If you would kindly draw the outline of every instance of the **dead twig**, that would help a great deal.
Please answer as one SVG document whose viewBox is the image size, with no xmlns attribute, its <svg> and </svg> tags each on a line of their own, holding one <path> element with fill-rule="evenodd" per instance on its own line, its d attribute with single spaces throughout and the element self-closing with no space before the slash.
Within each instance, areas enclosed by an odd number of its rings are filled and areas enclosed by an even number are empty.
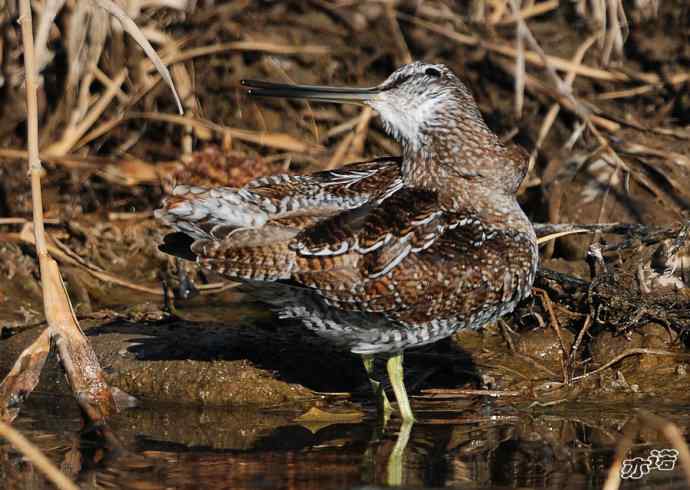
<svg viewBox="0 0 690 490">
<path fill-rule="evenodd" d="M 564 108 L 580 117 L 584 118 L 593 124 L 604 129 L 609 132 L 615 132 L 622 128 L 620 124 L 605 117 L 592 113 L 580 103 L 574 102 L 569 98 L 564 96 L 556 90 L 548 86 L 538 79 L 528 74 L 525 74 L 525 86 L 527 90 L 535 94 L 543 94 L 554 99 Z M 499 60 L 495 63 L 509 74 L 513 74 L 515 69 L 514 63 L 507 60 Z"/>
<path fill-rule="evenodd" d="M 119 160 L 95 156 L 85 157 L 72 154 L 62 155 L 57 155 L 41 152 L 39 156 L 40 161 L 63 166 L 68 169 L 85 170 L 97 170 L 100 168 L 99 164 L 116 164 Z M 15 148 L 0 148 L 0 158 L 11 160 L 25 161 L 28 157 L 28 151 Z"/>
<path fill-rule="evenodd" d="M 76 266 L 84 270 L 94 277 L 102 281 L 128 288 L 137 291 L 158 296 L 162 296 L 165 293 L 161 287 L 156 288 L 137 284 L 107 272 L 94 265 L 87 262 L 63 245 L 64 250 L 54 244 L 47 243 L 46 248 L 48 253 L 57 260 L 65 264 Z M 28 229 L 24 229 L 22 233 L 5 235 L 6 239 L 14 239 L 21 242 L 34 245 L 35 241 L 32 238 L 30 233 L 27 233 Z"/>
<path fill-rule="evenodd" d="M 494 25 L 508 25 L 519 21 L 519 19 L 527 20 L 527 19 L 541 15 L 557 9 L 559 5 L 559 0 L 549 0 L 529 5 L 518 12 L 499 20 L 494 23 Z"/>
<path fill-rule="evenodd" d="M 55 18 L 65 3 L 65 0 L 49 0 L 43 3 L 43 8 L 40 14 L 36 31 L 35 45 L 36 51 L 37 68 L 39 73 L 53 59 L 53 53 L 49 50 L 48 45 L 50 35 L 50 31 Z"/>
<path fill-rule="evenodd" d="M 578 382 L 592 376 L 600 373 L 618 362 L 624 358 L 633 355 L 652 355 L 678 357 L 684 359 L 690 359 L 690 354 L 685 354 L 656 349 L 642 348 L 630 348 L 619 354 L 602 366 L 593 371 L 572 378 L 572 382 Z"/>
<path fill-rule="evenodd" d="M 23 218 L 7 217 L 9 218 L 0 218 L 0 225 L 7 225 L 26 224 L 30 222 L 30 220 Z M 60 224 L 60 221 L 56 219 L 45 219 L 43 224 Z"/>
<path fill-rule="evenodd" d="M 510 351 L 514 353 L 516 352 L 516 348 L 513 341 L 511 335 L 515 333 L 507 324 L 504 320 L 499 319 L 497 322 L 501 331 L 502 335 L 509 347 Z"/>
<path fill-rule="evenodd" d="M 516 66 L 523 65 L 522 75 L 524 78 L 524 46 L 521 50 L 521 38 L 528 43 L 534 52 L 539 56 L 546 71 L 553 82 L 558 93 L 569 102 L 574 108 L 576 113 L 586 120 L 589 114 L 589 110 L 577 101 L 572 92 L 572 88 L 559 77 L 554 66 L 549 58 L 544 52 L 539 44 L 532 34 L 524 20 L 519 15 L 519 7 L 516 0 L 509 0 L 514 12 L 518 17 L 518 47 L 516 60 Z M 581 63 L 572 63 L 572 67 L 569 71 L 575 76 L 574 72 L 576 68 Z"/>
<path fill-rule="evenodd" d="M 342 164 L 355 137 L 355 133 L 351 132 L 346 135 L 340 142 L 337 146 L 332 156 L 323 168 L 323 170 L 331 170 L 338 167 Z"/>
<path fill-rule="evenodd" d="M 593 318 L 591 314 L 588 314 L 586 318 L 583 326 L 580 330 L 576 339 L 570 351 L 567 363 L 570 374 L 571 379 L 574 365 L 577 355 L 577 353 L 585 335 L 593 323 Z"/>
<path fill-rule="evenodd" d="M 449 389 L 438 388 L 434 389 L 428 389 L 422 390 L 422 396 L 417 396 L 412 398 L 429 398 L 433 399 L 438 398 L 450 399 L 455 398 L 464 398 L 476 396 L 485 396 L 494 398 L 513 397 L 521 396 L 525 393 L 515 390 L 495 390 L 473 389 Z"/>
<path fill-rule="evenodd" d="M 537 240 L 537 244 L 542 244 L 561 237 L 570 235 L 574 234 L 585 233 L 589 232 L 589 230 L 582 228 L 576 228 L 574 229 L 566 230 L 549 234 L 548 235 L 540 236 Z"/>
<path fill-rule="evenodd" d="M 127 70 L 123 69 L 115 78 L 112 84 L 106 88 L 106 90 L 97 102 L 77 125 L 68 127 L 60 141 L 52 144 L 44 150 L 48 153 L 58 155 L 63 155 L 69 152 L 77 142 L 99 118 L 103 113 L 112 100 L 117 94 L 127 75 Z"/>
<path fill-rule="evenodd" d="M 363 111 L 362 113 L 331 128 L 320 137 L 320 143 L 328 139 L 333 138 L 353 129 L 359 124 L 361 120 L 364 115 Z"/>
<path fill-rule="evenodd" d="M 395 3 L 386 3 L 384 6 L 386 17 L 389 24 L 389 28 L 398 50 L 398 64 L 407 64 L 412 63 L 413 59 L 408 46 L 402 33 L 396 16 Z"/>
<path fill-rule="evenodd" d="M 204 119 L 169 114 L 151 113 L 131 113 L 126 118 L 117 120 L 115 124 L 119 124 L 127 119 L 137 118 L 167 122 L 180 125 L 201 126 L 223 134 L 229 134 L 230 136 L 239 140 L 254 143 L 260 145 L 298 153 L 309 153 L 314 152 L 320 149 L 319 145 L 309 144 L 301 141 L 285 133 L 271 133 L 232 128 L 220 125 Z"/>
<path fill-rule="evenodd" d="M 319 55 L 326 55 L 330 53 L 330 49 L 326 46 L 305 45 L 299 46 L 294 46 L 269 42 L 251 41 L 236 41 L 238 42 L 222 43 L 209 46 L 200 47 L 178 52 L 163 58 L 164 65 L 169 65 L 193 59 L 202 56 L 206 56 L 214 54 L 219 54 L 228 51 L 255 51 L 269 54 L 288 55 L 302 54 Z"/>
<path fill-rule="evenodd" d="M 599 232 L 605 234 L 625 235 L 630 237 L 622 242 L 609 244 L 601 250 L 607 252 L 635 246 L 635 240 L 644 244 L 652 244 L 670 238 L 674 238 L 680 232 L 680 227 L 658 228 L 640 224 L 630 223 L 573 224 L 534 223 L 534 228 L 540 243 L 549 239 L 560 233 L 572 232 L 580 233 L 584 230 L 590 233 L 595 233 Z"/>
<path fill-rule="evenodd" d="M 595 96 L 595 98 L 602 100 L 612 100 L 621 98 L 634 97 L 648 93 L 657 90 L 662 89 L 666 86 L 680 85 L 690 80 L 690 73 L 682 72 L 669 76 L 667 80 L 663 83 L 651 83 L 628 89 L 616 90 L 602 93 Z"/>
<path fill-rule="evenodd" d="M 109 0 L 92 0 L 100 7 L 118 19 L 123 28 L 131 35 L 144 51 L 149 59 L 168 86 L 172 92 L 180 114 L 184 114 L 183 107 L 174 85 L 171 75 L 167 68 L 163 63 L 154 49 L 136 24 L 119 5 Z"/>
<path fill-rule="evenodd" d="M 606 21 L 601 28 L 606 27 L 604 37 L 604 49 L 602 55 L 602 65 L 607 66 L 611 59 L 611 55 L 614 54 L 618 57 L 621 57 L 623 53 L 623 45 L 628 33 L 628 24 L 623 5 L 621 0 L 606 0 L 605 6 L 604 10 L 606 14 Z"/>
<path fill-rule="evenodd" d="M 530 168 L 532 168 L 535 162 L 537 154 L 546 138 L 560 110 L 560 106 L 557 102 L 552 104 L 540 128 L 537 141 L 530 157 Z M 575 66 L 579 66 L 582 62 L 584 56 L 596 39 L 596 36 L 590 36 L 576 51 L 572 60 Z M 568 71 L 565 79 L 565 83 L 572 91 L 572 86 L 577 75 L 574 69 Z"/>
<path fill-rule="evenodd" d="M 542 300 L 542 304 L 549 314 L 550 323 L 549 323 L 556 333 L 561 347 L 561 356 L 560 358 L 564 384 L 570 384 L 570 374 L 567 368 L 567 363 L 566 359 L 569 357 L 570 353 L 561 333 L 560 324 L 554 312 L 551 300 L 548 294 L 545 290 L 538 288 L 533 288 L 534 291 L 538 293 Z"/>
<path fill-rule="evenodd" d="M 522 116 L 524 101 L 525 77 L 525 51 L 524 42 L 526 35 L 526 24 L 521 16 L 517 1 L 512 1 L 511 5 L 514 15 L 517 19 L 516 28 L 516 43 L 517 55 L 515 65 L 514 86 L 515 84 L 515 114 L 518 119 Z"/>
<path fill-rule="evenodd" d="M 373 116 L 374 112 L 370 107 L 365 107 L 362 111 L 359 121 L 355 129 L 354 137 L 352 143 L 349 154 L 349 158 L 356 158 L 361 157 L 364 150 L 364 146 L 368 135 L 369 124 Z"/>
<path fill-rule="evenodd" d="M 525 51 L 525 62 L 545 69 L 545 62 L 549 63 L 555 70 L 564 71 L 574 70 L 577 75 L 599 80 L 614 81 L 630 81 L 631 77 L 627 74 L 616 70 L 605 70 L 583 65 L 575 65 L 570 61 L 556 56 L 546 55 L 544 59 L 537 53 L 532 51 Z M 518 55 L 517 50 L 508 44 L 502 44 L 490 41 L 485 41 L 474 35 L 462 34 L 424 20 L 404 14 L 398 13 L 399 18 L 464 45 L 473 46 L 493 52 L 515 59 Z M 650 73 L 639 74 L 650 83 L 657 83 L 661 81 L 658 75 Z"/>
</svg>

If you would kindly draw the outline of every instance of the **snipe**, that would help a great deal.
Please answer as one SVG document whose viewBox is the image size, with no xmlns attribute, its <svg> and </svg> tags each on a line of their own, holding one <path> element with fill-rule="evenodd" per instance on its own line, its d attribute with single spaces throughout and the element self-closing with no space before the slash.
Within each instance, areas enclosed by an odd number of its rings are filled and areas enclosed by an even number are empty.
<svg viewBox="0 0 690 490">
<path fill-rule="evenodd" d="M 503 145 L 485 123 L 469 90 L 447 66 L 417 62 L 402 66 L 376 87 L 360 89 L 276 84 L 257 81 L 244 81 L 251 95 L 367 105 L 378 111 L 386 130 L 402 145 L 402 157 L 387 157 L 304 176 L 276 176 L 258 179 L 239 189 L 177 186 L 155 215 L 193 240 L 188 252 L 202 265 L 229 277 L 257 281 L 289 281 L 313 290 L 325 303 L 344 314 L 338 320 L 309 321 L 309 314 L 299 316 L 310 328 L 360 354 L 384 408 L 391 409 L 372 373 L 374 355 L 386 355 L 388 372 L 403 420 L 414 420 L 402 378 L 402 353 L 406 348 L 431 343 L 466 328 L 476 329 L 513 310 L 517 302 L 530 293 L 538 261 L 537 241 L 531 224 L 519 206 L 515 194 L 527 171 L 527 159 L 520 147 Z M 382 321 L 356 324 L 358 313 L 376 316 Z"/>
</svg>

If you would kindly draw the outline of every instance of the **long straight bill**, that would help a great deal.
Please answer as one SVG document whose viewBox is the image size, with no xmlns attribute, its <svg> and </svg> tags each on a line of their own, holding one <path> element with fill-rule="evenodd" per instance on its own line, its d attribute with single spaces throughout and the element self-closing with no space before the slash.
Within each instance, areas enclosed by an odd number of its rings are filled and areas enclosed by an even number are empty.
<svg viewBox="0 0 690 490">
<path fill-rule="evenodd" d="M 370 100 L 381 91 L 378 87 L 366 88 L 332 87 L 326 86 L 282 84 L 255 80 L 242 80 L 241 84 L 248 88 L 248 94 L 253 96 L 266 97 L 272 97 L 295 98 L 327 102 L 362 104 L 366 101 Z"/>
</svg>

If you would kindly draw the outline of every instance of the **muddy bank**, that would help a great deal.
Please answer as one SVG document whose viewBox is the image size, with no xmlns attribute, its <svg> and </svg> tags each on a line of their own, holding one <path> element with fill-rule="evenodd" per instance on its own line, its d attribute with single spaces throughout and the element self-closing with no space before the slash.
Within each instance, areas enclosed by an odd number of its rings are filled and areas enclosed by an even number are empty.
<svg viewBox="0 0 690 490">
<path fill-rule="evenodd" d="M 245 325 L 197 325 L 181 322 L 172 322 L 157 324 L 114 322 L 103 325 L 89 321 L 81 324 L 92 344 L 110 383 L 141 400 L 212 405 L 259 404 L 267 406 L 314 398 L 312 391 L 296 383 L 286 382 L 272 367 L 259 367 L 260 359 L 256 357 L 258 337 L 249 322 Z M 4 376 L 19 352 L 35 338 L 40 331 L 36 328 L 14 336 L 3 342 L 0 358 L 0 371 Z M 62 371 L 54 358 L 47 365 L 37 390 L 48 393 L 67 393 Z"/>
<path fill-rule="evenodd" d="M 154 321 L 83 321 L 82 326 L 93 345 L 110 383 L 144 402 L 162 402 L 212 406 L 243 405 L 258 406 L 313 405 L 323 399 L 319 392 L 343 392 L 370 409 L 368 386 L 359 357 L 337 350 L 299 325 L 282 322 L 248 303 L 229 303 L 213 312 L 216 316 L 225 312 L 225 323 L 194 322 L 170 318 Z M 507 393 L 502 403 L 547 402 L 571 400 L 660 400 L 666 403 L 686 403 L 690 401 L 690 376 L 687 372 L 689 360 L 677 337 L 658 324 L 650 323 L 627 334 L 601 333 L 587 343 L 576 363 L 586 361 L 587 369 L 569 367 L 562 345 L 572 345 L 576 336 L 564 327 L 559 334 L 553 328 L 542 328 L 519 334 L 495 324 L 480 332 L 462 332 L 432 347 L 409 351 L 406 360 L 408 387 L 420 404 L 430 400 L 425 394 L 426 388 L 443 387 L 450 389 L 483 388 Z M 0 346 L 0 376 L 7 372 L 18 353 L 36 337 L 42 327 L 34 327 L 4 340 Z M 43 393 L 69 394 L 61 368 L 53 357 L 46 366 L 38 390 Z M 630 354 L 602 371 L 588 375 L 626 352 Z M 564 382 L 564 369 L 571 369 L 574 376 L 568 383 Z"/>
</svg>

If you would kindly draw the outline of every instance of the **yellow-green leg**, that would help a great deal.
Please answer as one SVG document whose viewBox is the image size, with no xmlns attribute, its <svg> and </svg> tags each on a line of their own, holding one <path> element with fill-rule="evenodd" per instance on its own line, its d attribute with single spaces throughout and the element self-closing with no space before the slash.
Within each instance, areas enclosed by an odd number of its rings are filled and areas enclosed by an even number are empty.
<svg viewBox="0 0 690 490">
<path fill-rule="evenodd" d="M 404 383 L 403 368 L 403 352 L 389 358 L 387 362 L 387 370 L 395 395 L 401 416 L 404 422 L 413 422 L 415 421 L 407 395 Z"/>
<path fill-rule="evenodd" d="M 377 406 L 379 412 L 382 416 L 384 421 L 388 419 L 392 411 L 392 408 L 381 383 L 374 378 L 374 355 L 362 355 L 362 360 L 370 382 L 373 391 L 376 398 Z"/>
<path fill-rule="evenodd" d="M 404 462 L 404 457 L 414 422 L 410 421 L 404 420 L 401 425 L 399 434 L 394 447 L 389 457 L 387 468 L 387 473 L 386 484 L 390 486 L 399 486 L 403 484 Z"/>
</svg>

